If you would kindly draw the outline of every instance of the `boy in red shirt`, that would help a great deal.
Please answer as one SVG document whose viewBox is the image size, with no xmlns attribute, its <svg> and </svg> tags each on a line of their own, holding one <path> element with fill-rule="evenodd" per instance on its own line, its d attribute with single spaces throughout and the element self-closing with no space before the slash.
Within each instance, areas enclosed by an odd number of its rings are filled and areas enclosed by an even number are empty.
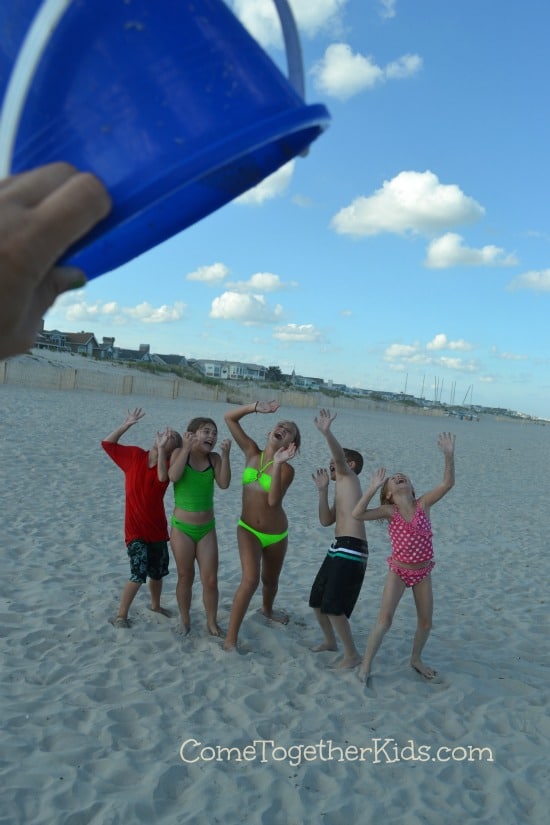
<svg viewBox="0 0 550 825">
<path fill-rule="evenodd" d="M 164 495 L 169 484 L 168 471 L 170 457 L 174 449 L 182 445 L 181 435 L 170 428 L 158 433 L 152 446 L 148 451 L 138 446 L 118 445 L 119 438 L 145 415 L 140 407 L 128 412 L 124 422 L 101 442 L 103 448 L 125 475 L 125 540 L 130 561 L 131 575 L 123 590 L 117 615 L 111 622 L 117 627 L 129 628 L 128 611 L 139 589 L 148 577 L 151 599 L 151 610 L 166 615 L 171 614 L 160 605 L 162 578 L 168 574 L 169 559 L 168 548 L 169 537 L 164 502 Z"/>
</svg>

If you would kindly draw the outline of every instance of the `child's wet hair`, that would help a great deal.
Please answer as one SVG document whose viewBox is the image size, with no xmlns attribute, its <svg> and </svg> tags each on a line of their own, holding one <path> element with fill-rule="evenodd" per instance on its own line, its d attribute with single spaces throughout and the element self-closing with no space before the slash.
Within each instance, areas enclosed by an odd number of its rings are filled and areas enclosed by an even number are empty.
<svg viewBox="0 0 550 825">
<path fill-rule="evenodd" d="M 207 424 L 213 426 L 217 430 L 217 426 L 213 419 L 206 417 L 195 417 L 188 423 L 187 427 L 187 431 L 195 433 Z"/>
<path fill-rule="evenodd" d="M 356 474 L 359 475 L 363 467 L 363 458 L 361 454 L 357 451 L 353 449 L 349 448 L 343 448 L 345 457 L 348 462 L 353 461 L 355 465 L 353 469 Z"/>
</svg>

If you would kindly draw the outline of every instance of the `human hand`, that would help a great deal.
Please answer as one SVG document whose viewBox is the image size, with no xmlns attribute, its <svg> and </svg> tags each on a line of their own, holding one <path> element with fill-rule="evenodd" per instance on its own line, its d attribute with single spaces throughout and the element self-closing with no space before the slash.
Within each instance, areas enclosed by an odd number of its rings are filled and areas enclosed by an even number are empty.
<svg viewBox="0 0 550 825">
<path fill-rule="evenodd" d="M 219 449 L 223 456 L 224 455 L 229 455 L 230 450 L 231 448 L 232 442 L 231 440 L 226 438 L 221 441 L 219 445 Z"/>
<path fill-rule="evenodd" d="M 450 456 L 454 455 L 454 451 L 455 443 L 456 436 L 448 432 L 444 432 L 439 434 L 437 443 L 439 448 L 445 456 Z"/>
<path fill-rule="evenodd" d="M 33 345 L 43 315 L 59 295 L 71 289 L 85 285 L 85 276 L 77 268 L 56 266 L 56 262 L 70 246 L 84 235 L 101 219 L 107 215 L 111 208 L 110 197 L 100 181 L 89 173 L 81 173 L 67 163 L 53 163 L 0 181 L 0 287 L 2 298 L 0 305 L 0 359 L 27 351 Z"/>
<path fill-rule="evenodd" d="M 136 408 L 133 410 L 128 410 L 126 418 L 122 425 L 129 427 L 136 424 L 139 420 L 145 416 L 145 412 L 140 408 Z"/>
<path fill-rule="evenodd" d="M 293 458 L 296 454 L 297 448 L 294 442 L 286 447 L 282 447 L 278 449 L 275 453 L 273 457 L 274 464 L 283 463 Z"/>
<path fill-rule="evenodd" d="M 328 488 L 329 484 L 329 475 L 328 471 L 324 468 L 320 468 L 314 473 L 312 473 L 312 478 L 319 492 Z"/>
<path fill-rule="evenodd" d="M 369 489 L 375 491 L 381 487 L 386 477 L 386 468 L 382 467 L 371 474 L 370 479 Z"/>
<path fill-rule="evenodd" d="M 182 447 L 189 453 L 194 445 L 194 444 L 198 442 L 198 435 L 196 432 L 186 431 L 182 434 Z"/>
<path fill-rule="evenodd" d="M 330 429 L 332 423 L 335 419 L 337 417 L 337 413 L 331 414 L 329 409 L 320 409 L 319 416 L 314 418 L 314 423 L 318 430 L 324 434 L 326 434 Z"/>
<path fill-rule="evenodd" d="M 280 406 L 279 402 L 273 400 L 271 401 L 258 401 L 255 406 L 255 412 L 260 413 L 273 413 L 277 411 Z"/>
<path fill-rule="evenodd" d="M 158 449 L 164 449 L 170 441 L 175 435 L 175 431 L 170 427 L 166 427 L 165 431 L 157 432 L 155 442 Z"/>
</svg>

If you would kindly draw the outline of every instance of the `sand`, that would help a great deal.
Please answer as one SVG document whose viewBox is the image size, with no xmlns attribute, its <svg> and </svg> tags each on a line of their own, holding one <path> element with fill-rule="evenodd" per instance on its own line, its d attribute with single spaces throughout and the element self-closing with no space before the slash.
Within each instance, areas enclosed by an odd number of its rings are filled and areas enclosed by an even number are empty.
<svg viewBox="0 0 550 825">
<path fill-rule="evenodd" d="M 148 448 L 157 430 L 169 425 L 182 429 L 197 412 L 213 416 L 224 438 L 223 403 L 117 396 L 85 391 L 57 391 L 0 385 L 2 457 L 2 576 L 0 582 L 0 704 L 2 723 L 0 770 L 0 825 L 102 825 L 236 823 L 340 825 L 353 822 L 462 823 L 541 824 L 547 821 L 549 739 L 547 625 L 548 544 L 546 519 L 549 493 L 550 427 L 501 422 L 485 416 L 480 422 L 341 410 L 333 428 L 342 443 L 364 453 L 363 486 L 379 464 L 411 474 L 418 494 L 441 479 L 443 460 L 435 445 L 438 432 L 449 429 L 457 434 L 457 485 L 432 511 L 436 560 L 434 628 L 423 657 L 439 671 L 433 683 L 424 680 L 408 666 L 415 616 L 412 594 L 406 593 L 374 665 L 369 687 L 362 686 L 355 673 L 330 670 L 335 653 L 311 653 L 321 636 L 308 603 L 309 589 L 331 539 L 332 529 L 319 526 L 312 470 L 329 462 L 324 440 L 312 424 L 314 410 L 283 409 L 284 417 L 296 420 L 302 431 L 302 450 L 295 461 L 296 479 L 286 498 L 291 540 L 276 604 L 292 616 L 287 626 L 269 624 L 259 613 L 258 593 L 242 626 L 240 654 L 229 654 L 206 632 L 199 579 L 195 582 L 191 633 L 185 638 L 174 632 L 178 621 L 150 613 L 147 589 L 142 588 L 131 609 L 132 627 L 124 631 L 109 624 L 129 572 L 123 539 L 123 475 L 101 450 L 99 440 L 123 420 L 128 407 L 143 406 L 148 415 L 122 439 Z M 220 551 L 220 624 L 225 628 L 240 573 L 235 528 L 240 509 L 241 452 L 232 449 L 233 483 L 215 496 Z M 351 622 L 361 653 L 379 606 L 389 546 L 384 526 L 368 525 L 370 558 L 364 586 Z M 163 605 L 177 613 L 174 563 L 164 584 Z M 270 419 L 250 417 L 250 432 L 262 441 Z M 172 490 L 167 490 L 166 509 L 172 511 Z"/>
</svg>

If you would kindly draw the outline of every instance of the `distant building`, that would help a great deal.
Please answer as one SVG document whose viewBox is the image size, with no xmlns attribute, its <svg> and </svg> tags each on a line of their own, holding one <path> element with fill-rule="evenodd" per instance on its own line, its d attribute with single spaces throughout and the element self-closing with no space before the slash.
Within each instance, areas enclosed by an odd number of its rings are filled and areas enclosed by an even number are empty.
<svg viewBox="0 0 550 825">
<path fill-rule="evenodd" d="M 261 365 L 232 361 L 212 359 L 193 359 L 188 362 L 200 371 L 200 373 L 206 377 L 223 380 L 246 380 L 265 381 L 266 378 L 267 368 Z"/>
</svg>

